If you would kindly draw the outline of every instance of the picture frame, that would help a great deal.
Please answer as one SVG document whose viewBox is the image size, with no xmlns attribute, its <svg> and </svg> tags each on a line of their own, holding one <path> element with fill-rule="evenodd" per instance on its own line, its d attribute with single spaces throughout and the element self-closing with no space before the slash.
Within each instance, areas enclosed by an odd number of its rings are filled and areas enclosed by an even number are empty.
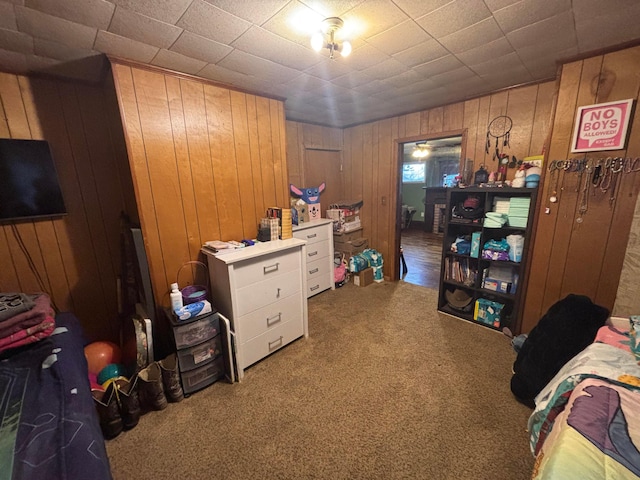
<svg viewBox="0 0 640 480">
<path fill-rule="evenodd" d="M 625 148 L 627 139 L 627 132 L 634 99 L 621 100 L 579 107 L 577 111 L 571 147 L 571 153 L 613 150 L 621 150 Z"/>
</svg>

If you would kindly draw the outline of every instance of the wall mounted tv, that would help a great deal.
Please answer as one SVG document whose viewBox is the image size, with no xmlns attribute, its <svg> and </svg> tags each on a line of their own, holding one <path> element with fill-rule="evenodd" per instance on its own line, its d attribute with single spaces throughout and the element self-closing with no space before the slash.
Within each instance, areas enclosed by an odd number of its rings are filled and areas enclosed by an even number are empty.
<svg viewBox="0 0 640 480">
<path fill-rule="evenodd" d="M 10 221 L 31 220 L 63 215 L 67 213 L 50 149 L 48 142 L 41 140 L 0 139 L 0 223 L 6 223 Z"/>
</svg>

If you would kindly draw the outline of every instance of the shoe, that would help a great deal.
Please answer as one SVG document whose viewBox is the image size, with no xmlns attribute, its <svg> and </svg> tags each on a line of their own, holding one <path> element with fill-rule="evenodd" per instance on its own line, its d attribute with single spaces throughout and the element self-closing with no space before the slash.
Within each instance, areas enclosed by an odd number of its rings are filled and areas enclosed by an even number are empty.
<svg viewBox="0 0 640 480">
<path fill-rule="evenodd" d="M 122 420 L 124 429 L 128 430 L 136 426 L 138 423 L 141 412 L 141 409 L 138 390 L 138 375 L 134 375 L 132 380 L 128 380 L 124 377 L 120 377 L 115 380 L 115 382 Z"/>
<path fill-rule="evenodd" d="M 100 425 L 103 435 L 105 439 L 112 439 L 119 435 L 123 430 L 123 422 L 120 413 L 117 400 L 117 395 L 115 386 L 112 382 L 105 391 L 93 389 L 92 394 L 99 417 Z"/>
<path fill-rule="evenodd" d="M 164 391 L 160 368 L 157 362 L 153 362 L 143 369 L 138 374 L 138 388 L 140 396 L 140 403 L 142 408 L 148 410 L 161 410 L 167 407 L 167 400 Z"/>
<path fill-rule="evenodd" d="M 177 356 L 175 353 L 158 362 L 160 367 L 165 394 L 167 398 L 170 402 L 179 402 L 184 399 L 184 394 L 181 385 L 178 365 Z"/>
</svg>

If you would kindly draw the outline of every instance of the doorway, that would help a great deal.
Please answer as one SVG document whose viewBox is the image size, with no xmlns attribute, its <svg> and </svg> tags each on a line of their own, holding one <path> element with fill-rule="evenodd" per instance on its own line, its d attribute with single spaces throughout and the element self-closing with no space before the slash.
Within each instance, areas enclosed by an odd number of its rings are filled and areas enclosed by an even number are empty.
<svg viewBox="0 0 640 480">
<path fill-rule="evenodd" d="M 429 135 L 399 140 L 398 157 L 398 212 L 399 218 L 396 237 L 401 248 L 406 269 L 401 261 L 397 272 L 399 280 L 435 289 L 439 288 L 439 279 L 443 242 L 443 229 L 446 212 L 446 199 L 447 189 L 456 185 L 457 177 L 461 172 L 462 161 L 465 157 L 465 131 L 457 131 L 434 135 Z"/>
</svg>

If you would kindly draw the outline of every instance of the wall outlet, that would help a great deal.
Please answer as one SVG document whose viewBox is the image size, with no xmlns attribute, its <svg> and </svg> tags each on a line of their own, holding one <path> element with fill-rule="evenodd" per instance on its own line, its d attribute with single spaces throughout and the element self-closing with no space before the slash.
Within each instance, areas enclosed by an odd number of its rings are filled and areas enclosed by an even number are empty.
<svg viewBox="0 0 640 480">
<path fill-rule="evenodd" d="M 420 215 L 423 219 L 425 216 L 425 212 L 420 212 Z"/>
</svg>

